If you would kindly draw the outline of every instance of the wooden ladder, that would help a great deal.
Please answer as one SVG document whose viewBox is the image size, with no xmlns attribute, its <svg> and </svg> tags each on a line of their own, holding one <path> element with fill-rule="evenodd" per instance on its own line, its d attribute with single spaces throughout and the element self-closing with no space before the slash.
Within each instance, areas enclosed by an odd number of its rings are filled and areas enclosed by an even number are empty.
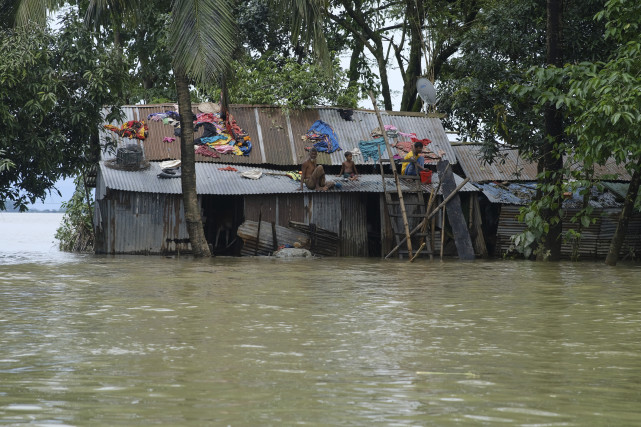
<svg viewBox="0 0 641 427">
<path fill-rule="evenodd" d="M 425 244 L 428 255 L 432 255 L 431 246 L 429 239 L 430 233 L 426 226 L 411 235 L 419 238 L 414 241 L 408 240 L 405 226 L 406 222 L 409 229 L 413 229 L 426 215 L 426 204 L 419 175 L 399 177 L 396 162 L 392 159 L 384 159 L 379 156 L 379 163 L 385 198 L 385 204 L 392 228 L 396 245 L 400 245 L 404 236 L 410 243 L 407 250 L 397 250 L 399 259 L 406 255 L 412 259 L 414 255 L 411 250 L 415 243 L 419 245 Z M 394 178 L 395 188 L 389 188 L 385 179 Z M 407 182 L 410 189 L 403 192 L 401 185 L 402 180 Z M 393 173 L 385 173 L 385 164 L 389 164 Z"/>
<path fill-rule="evenodd" d="M 397 244 L 397 250 L 401 240 L 401 236 L 405 236 L 405 240 L 407 247 L 406 252 L 410 259 L 413 259 L 412 246 L 412 235 L 408 218 L 425 218 L 425 201 L 423 198 L 423 190 L 421 186 L 421 178 L 419 174 L 415 176 L 404 176 L 403 179 L 410 178 L 414 180 L 415 184 L 412 193 L 416 194 L 416 201 L 406 202 L 401 184 L 401 179 L 398 173 L 385 128 L 373 94 L 370 91 L 370 98 L 378 119 L 378 124 L 385 142 L 385 146 L 392 174 L 387 177 L 394 178 L 395 190 L 388 191 L 385 179 L 386 178 L 383 165 L 383 161 L 379 146 L 379 164 L 381 171 L 381 178 L 383 181 L 383 191 L 385 194 L 385 203 L 392 227 L 394 238 Z M 407 213 L 406 205 L 411 205 L 415 207 L 410 214 Z M 400 212 L 396 211 L 395 206 L 400 206 Z M 402 221 L 402 230 L 399 222 L 399 217 Z M 425 234 L 425 230 L 422 229 L 420 234 Z M 399 251 L 399 257 L 402 257 L 403 253 Z M 427 238 L 427 235 L 421 237 Z"/>
</svg>

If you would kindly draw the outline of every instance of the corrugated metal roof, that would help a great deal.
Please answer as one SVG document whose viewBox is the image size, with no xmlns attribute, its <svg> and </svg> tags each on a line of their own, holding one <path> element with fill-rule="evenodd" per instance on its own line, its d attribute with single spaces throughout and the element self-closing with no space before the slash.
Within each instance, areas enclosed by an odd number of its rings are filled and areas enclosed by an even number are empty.
<svg viewBox="0 0 641 427">
<path fill-rule="evenodd" d="M 243 105 L 231 105 L 230 110 L 239 125 L 251 138 L 252 150 L 249 156 L 223 155 L 219 160 L 196 155 L 197 162 L 206 162 L 238 164 L 247 164 L 300 165 L 307 157 L 306 144 L 301 138 L 316 120 L 322 120 L 333 127 L 342 150 L 329 154 L 319 152 L 318 161 L 321 164 L 340 166 L 344 160 L 344 152 L 356 148 L 360 140 L 371 140 L 370 133 L 379 126 L 375 112 L 367 110 L 354 110 L 351 122 L 341 118 L 336 108 L 319 107 L 302 111 L 294 110 L 284 110 L 279 107 Z M 110 138 L 119 147 L 138 142 L 143 148 L 146 160 L 155 161 L 180 158 L 180 144 L 178 140 L 172 143 L 163 142 L 164 137 L 173 137 L 174 126 L 146 120 L 149 114 L 163 112 L 167 110 L 177 111 L 175 104 L 150 104 L 123 107 L 127 120 L 145 120 L 149 127 L 148 137 L 143 141 L 139 141 L 119 138 L 115 133 L 103 129 L 101 136 L 103 144 Z M 443 158 L 453 164 L 457 159 L 439 119 L 430 117 L 421 113 L 381 111 L 381 115 L 384 125 L 393 125 L 400 131 L 406 133 L 415 133 L 419 139 L 428 138 L 433 142 L 427 147 L 436 153 L 444 152 Z M 398 139 L 391 139 L 390 143 L 411 140 L 400 135 Z M 103 155 L 103 160 L 113 159 L 115 151 Z M 363 163 L 363 158 L 355 157 L 356 164 Z M 198 103 L 193 106 L 194 113 L 198 113 Z M 406 154 L 393 148 L 393 154 Z M 383 153 L 383 158 L 388 158 L 387 153 Z M 200 136 L 201 132 L 197 132 L 196 137 Z"/>
<path fill-rule="evenodd" d="M 298 193 L 301 184 L 284 175 L 282 171 L 238 165 L 233 165 L 239 172 L 219 170 L 229 164 L 196 163 L 197 193 L 203 195 L 233 195 Z M 180 178 L 163 179 L 156 176 L 162 171 L 159 162 L 151 162 L 147 170 L 133 172 L 114 169 L 108 166 L 105 162 L 101 162 L 100 171 L 104 185 L 107 189 L 136 192 L 168 194 L 182 194 Z M 341 182 L 342 189 L 329 191 L 379 193 L 383 192 L 382 177 L 373 173 L 372 175 L 360 175 L 358 181 L 348 182 Z M 263 174 L 260 179 L 254 180 L 242 177 L 240 173 L 254 169 L 260 170 Z M 424 192 L 431 192 L 433 187 L 438 185 L 438 175 L 433 173 L 433 183 L 423 185 Z M 402 180 L 402 188 L 406 191 L 412 191 L 415 185 L 413 181 Z M 461 191 L 466 192 L 474 192 L 479 190 L 468 182 Z M 386 185 L 391 189 L 396 188 L 393 179 L 387 178 Z M 464 180 L 460 176 L 454 175 L 457 185 Z M 338 178 L 329 176 L 327 180 L 335 180 Z M 303 192 L 311 192 L 306 188 Z"/>
<path fill-rule="evenodd" d="M 480 152 L 480 145 L 476 144 L 458 145 L 452 147 L 465 174 L 473 182 L 504 181 L 535 181 L 537 176 L 537 165 L 524 159 L 519 155 L 517 150 L 500 150 L 500 156 L 491 164 L 485 163 Z M 604 179 L 624 181 L 629 181 L 631 178 L 624 165 L 617 165 L 613 159 L 609 159 L 604 166 L 595 166 L 595 176 Z M 580 163 L 572 166 L 572 170 L 580 169 Z"/>
<path fill-rule="evenodd" d="M 500 185 L 496 183 L 474 184 L 480 189 L 490 202 L 505 205 L 524 205 L 533 200 L 536 194 L 536 182 L 529 182 L 527 183 L 511 183 L 504 185 Z M 618 200 L 618 195 L 608 190 L 604 191 L 598 191 L 596 187 L 592 187 L 592 193 L 589 201 L 589 205 L 594 208 L 610 208 L 619 207 L 622 205 Z M 580 193 L 581 189 L 577 189 L 570 197 L 563 200 L 563 209 L 580 209 L 583 204 L 583 195 Z"/>
</svg>

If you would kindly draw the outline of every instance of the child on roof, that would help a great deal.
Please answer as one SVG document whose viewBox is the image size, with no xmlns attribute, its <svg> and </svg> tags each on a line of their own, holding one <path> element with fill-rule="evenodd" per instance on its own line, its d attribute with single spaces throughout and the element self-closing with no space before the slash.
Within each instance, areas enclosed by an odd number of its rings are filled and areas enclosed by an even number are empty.
<svg viewBox="0 0 641 427">
<path fill-rule="evenodd" d="M 342 176 L 344 180 L 355 180 L 358 178 L 358 174 L 355 163 L 353 160 L 353 156 L 350 151 L 346 151 L 345 156 L 346 160 L 342 163 L 341 170 L 338 176 Z"/>
</svg>

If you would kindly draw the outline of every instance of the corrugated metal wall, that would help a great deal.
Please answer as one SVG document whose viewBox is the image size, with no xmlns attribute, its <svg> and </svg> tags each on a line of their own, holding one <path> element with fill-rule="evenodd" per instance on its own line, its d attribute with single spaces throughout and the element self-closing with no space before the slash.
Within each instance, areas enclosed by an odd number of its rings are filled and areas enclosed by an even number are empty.
<svg viewBox="0 0 641 427">
<path fill-rule="evenodd" d="M 100 208 L 100 224 L 96 227 L 98 232 L 102 235 L 99 241 L 103 242 L 103 246 L 95 249 L 97 253 L 120 254 L 163 254 L 190 251 L 187 229 L 183 220 L 184 216 L 181 197 L 170 195 L 113 191 L 103 199 L 98 201 Z"/>
<path fill-rule="evenodd" d="M 340 233 L 341 241 L 340 256 L 368 256 L 367 211 L 366 213 L 367 201 L 367 195 L 362 193 L 355 194 L 341 194 L 341 212 Z"/>
<path fill-rule="evenodd" d="M 619 209 L 594 209 L 592 217 L 597 219 L 595 223 L 583 230 L 578 252 L 580 257 L 584 259 L 601 259 L 606 256 L 618 222 Z M 525 225 L 517 221 L 516 217 L 519 212 L 519 206 L 503 205 L 501 209 L 497 234 L 497 240 L 495 256 L 502 256 L 508 249 L 511 243 L 510 236 L 523 232 Z M 641 252 L 641 215 L 637 214 L 632 217 L 629 223 L 627 233 L 621 250 L 620 257 L 624 257 L 632 252 L 638 256 Z M 568 222 L 570 218 L 579 211 L 575 209 L 568 209 L 566 213 L 562 232 L 566 232 L 572 228 L 576 229 L 578 225 Z M 563 242 L 562 247 L 562 256 L 567 259 L 572 255 L 573 247 L 570 242 Z"/>
</svg>

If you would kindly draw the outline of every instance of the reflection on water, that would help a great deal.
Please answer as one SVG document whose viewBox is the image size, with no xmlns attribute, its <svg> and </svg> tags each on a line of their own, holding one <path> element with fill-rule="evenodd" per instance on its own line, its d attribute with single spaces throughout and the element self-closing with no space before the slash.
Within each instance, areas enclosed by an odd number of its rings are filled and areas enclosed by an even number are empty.
<svg viewBox="0 0 641 427">
<path fill-rule="evenodd" d="M 0 421 L 7 424 L 78 425 L 336 425 L 636 425 L 641 417 L 638 395 L 641 378 L 641 292 L 638 285 L 639 266 L 629 264 L 610 269 L 600 264 L 508 262 L 408 262 L 359 259 L 276 260 L 265 258 L 218 258 L 199 262 L 188 258 L 75 256 L 51 257 L 50 263 L 17 262 L 0 243 Z"/>
</svg>

